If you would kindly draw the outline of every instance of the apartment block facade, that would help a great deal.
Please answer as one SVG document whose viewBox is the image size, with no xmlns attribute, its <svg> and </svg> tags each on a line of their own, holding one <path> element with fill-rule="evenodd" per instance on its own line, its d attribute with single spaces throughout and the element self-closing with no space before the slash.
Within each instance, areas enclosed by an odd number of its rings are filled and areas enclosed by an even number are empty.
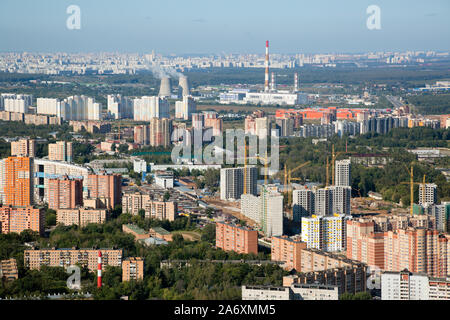
<svg viewBox="0 0 450 320">
<path fill-rule="evenodd" d="M 144 262 L 143 258 L 139 257 L 131 257 L 124 259 L 122 262 L 122 282 L 134 280 L 136 281 L 143 280 L 144 276 Z"/>
<path fill-rule="evenodd" d="M 108 216 L 108 211 L 105 209 L 78 208 L 77 208 L 73 209 L 57 209 L 57 224 L 60 224 L 68 226 L 73 225 L 77 225 L 81 227 L 84 227 L 90 223 L 102 224 L 107 220 Z"/>
<path fill-rule="evenodd" d="M 292 238 L 285 236 L 279 236 L 275 237 L 272 237 L 271 248 L 271 260 L 284 262 L 283 268 L 289 271 L 293 269 L 297 270 L 297 271 L 301 270 L 301 251 L 307 248 L 307 244 L 299 239 L 297 238 Z"/>
<path fill-rule="evenodd" d="M 50 209 L 58 210 L 59 209 L 69 209 L 78 207 L 83 205 L 83 179 L 69 179 L 67 175 L 65 177 L 53 179 L 48 179 L 48 204 Z"/>
<path fill-rule="evenodd" d="M 234 251 L 240 254 L 258 254 L 258 232 L 254 230 L 240 226 L 228 224 L 223 222 L 216 222 L 216 247 L 224 250 L 225 251 Z"/>
<path fill-rule="evenodd" d="M 30 230 L 35 231 L 42 235 L 44 234 L 45 216 L 45 210 L 42 208 L 37 208 L 32 206 L 22 207 L 0 206 L 0 221 L 1 233 L 5 234 L 10 233 L 16 233 L 20 234 L 23 230 Z"/>
<path fill-rule="evenodd" d="M 113 209 L 116 205 L 121 204 L 122 192 L 122 176 L 119 174 L 110 174 L 102 173 L 100 174 L 89 174 L 87 181 L 87 186 L 89 198 L 98 198 L 103 199 L 107 208 Z"/>
<path fill-rule="evenodd" d="M 84 267 L 85 266 L 92 272 L 96 271 L 98 267 L 98 252 L 101 251 L 102 255 L 102 269 L 109 265 L 112 266 L 120 267 L 122 262 L 122 249 L 79 249 L 75 248 L 67 249 L 60 249 L 53 248 L 49 249 L 32 249 L 24 251 L 24 264 L 27 268 L 40 270 L 41 266 L 62 267 L 66 268 L 77 263 Z"/>
</svg>

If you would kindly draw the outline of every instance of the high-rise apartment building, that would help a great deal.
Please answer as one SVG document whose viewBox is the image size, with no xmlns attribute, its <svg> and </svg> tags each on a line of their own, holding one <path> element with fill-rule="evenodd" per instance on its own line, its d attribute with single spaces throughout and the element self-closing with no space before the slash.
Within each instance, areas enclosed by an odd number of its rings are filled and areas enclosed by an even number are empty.
<svg viewBox="0 0 450 320">
<path fill-rule="evenodd" d="M 315 210 L 314 214 L 317 215 L 323 216 L 332 215 L 333 213 L 333 204 L 332 189 L 328 187 L 324 188 L 318 189 L 315 192 Z"/>
<path fill-rule="evenodd" d="M 32 104 L 33 99 L 32 95 L 20 94 L 11 94 L 5 93 L 0 95 L 0 110 L 11 112 L 22 113 L 24 114 L 29 112 L 29 108 Z"/>
<path fill-rule="evenodd" d="M 258 171 L 257 167 L 253 166 L 247 166 L 246 173 L 247 177 L 244 181 L 244 173 L 245 169 L 241 167 L 239 168 L 222 168 L 220 172 L 220 196 L 222 200 L 238 200 L 244 192 L 244 182 L 246 182 L 246 190 L 247 194 L 256 195 L 257 193 L 257 181 Z"/>
<path fill-rule="evenodd" d="M 346 249 L 346 221 L 352 218 L 350 215 L 336 214 L 332 216 L 321 216 L 301 217 L 301 240 L 306 243 L 308 248 L 318 249 L 327 252 L 338 252 Z"/>
<path fill-rule="evenodd" d="M 94 98 L 93 98 L 82 95 L 80 96 L 71 96 L 63 100 L 48 98 L 37 98 L 37 113 L 40 114 L 54 115 L 62 118 L 67 121 L 74 120 L 102 120 L 102 106 L 100 103 L 96 103 Z"/>
<path fill-rule="evenodd" d="M 264 187 L 259 197 L 249 194 L 245 194 L 241 196 L 241 213 L 245 216 L 251 219 L 257 223 L 266 237 L 277 236 L 283 235 L 283 195 L 276 192 L 270 192 Z"/>
<path fill-rule="evenodd" d="M 119 94 L 112 95 L 107 95 L 107 108 L 109 115 L 115 119 L 133 118 L 133 102 L 131 98 L 123 96 Z"/>
<path fill-rule="evenodd" d="M 306 249 L 308 245 L 297 238 L 292 238 L 285 236 L 277 236 L 272 238 L 271 247 L 271 260 L 284 262 L 283 268 L 290 271 L 294 268 L 297 272 L 301 270 L 301 250 Z"/>
<path fill-rule="evenodd" d="M 315 194 L 312 189 L 303 188 L 301 189 L 293 190 L 293 221 L 300 222 L 302 217 L 310 216 L 315 213 Z"/>
<path fill-rule="evenodd" d="M 138 126 L 134 126 L 133 131 L 134 129 L 134 143 L 142 145 L 149 145 L 150 143 L 150 126 L 148 125 L 136 125 Z"/>
<path fill-rule="evenodd" d="M 65 177 L 53 179 L 48 179 L 48 202 L 49 208 L 54 210 L 61 209 L 69 209 L 78 207 L 83 205 L 83 181 L 80 179 L 69 179 L 66 175 Z"/>
<path fill-rule="evenodd" d="M 170 146 L 171 142 L 171 136 L 173 129 L 172 124 L 172 120 L 165 118 L 152 118 L 150 121 L 149 138 L 149 142 L 151 146 L 161 146 L 166 147 Z"/>
<path fill-rule="evenodd" d="M 335 185 L 338 186 L 351 186 L 351 163 L 350 159 L 347 159 L 343 160 L 335 161 Z"/>
<path fill-rule="evenodd" d="M 200 113 L 193 113 L 192 115 L 191 113 L 192 123 L 192 128 L 195 130 L 202 130 L 204 126 L 204 114 Z"/>
<path fill-rule="evenodd" d="M 0 206 L 0 227 L 1 233 L 5 234 L 10 233 L 16 233 L 20 234 L 23 230 L 30 230 L 35 231 L 42 235 L 44 234 L 45 213 L 44 209 L 40 208 L 35 208 L 31 206 L 21 207 L 4 206 Z"/>
<path fill-rule="evenodd" d="M 205 128 L 211 128 L 212 130 L 212 135 L 214 136 L 218 136 L 222 135 L 223 127 L 223 120 L 219 118 L 206 118 L 205 116 L 205 122 L 204 124 Z"/>
<path fill-rule="evenodd" d="M 165 118 L 169 118 L 169 103 L 167 99 L 163 97 L 151 96 L 145 96 L 133 99 L 133 119 L 136 121 L 149 121 L 153 118 L 157 118 L 160 119 Z"/>
<path fill-rule="evenodd" d="M 33 139 L 19 139 L 21 140 L 11 142 L 11 156 L 30 157 L 35 157 L 36 147 L 36 141 Z"/>
<path fill-rule="evenodd" d="M 33 158 L 27 157 L 8 157 L 5 161 L 5 185 L 4 189 L 5 195 L 5 205 L 18 206 L 26 207 L 33 204 Z"/>
<path fill-rule="evenodd" d="M 73 160 L 73 151 L 72 142 L 60 141 L 55 142 L 57 143 L 49 144 L 48 147 L 48 154 L 49 160 L 54 161 L 59 161 L 72 162 Z"/>
<path fill-rule="evenodd" d="M 437 203 L 437 185 L 433 183 L 428 183 L 424 185 L 422 184 L 419 185 L 419 204 L 422 205 L 432 205 Z"/>
<path fill-rule="evenodd" d="M 89 174 L 87 184 L 89 198 L 97 198 L 101 199 L 106 203 L 104 203 L 107 208 L 113 208 L 117 205 L 121 204 L 122 192 L 122 178 L 120 174 L 113 174 L 109 175 L 105 173 L 99 174 Z"/>
<path fill-rule="evenodd" d="M 333 214 L 342 214 L 349 215 L 351 212 L 351 187 L 349 186 L 331 186 L 330 189 L 331 189 L 332 197 L 332 210 Z"/>
<path fill-rule="evenodd" d="M 216 222 L 216 247 L 224 250 L 225 251 L 234 251 L 241 254 L 258 254 L 258 232 L 245 227 L 234 225 L 222 222 Z"/>
<path fill-rule="evenodd" d="M 182 101 L 177 101 L 175 104 L 175 118 L 177 119 L 181 119 L 188 120 L 192 118 L 192 113 L 196 113 L 196 104 L 194 98 L 191 96 L 183 96 L 183 97 Z"/>
<path fill-rule="evenodd" d="M 143 258 L 139 257 L 131 257 L 124 259 L 122 262 L 122 282 L 134 280 L 136 281 L 143 280 L 144 276 L 144 262 Z"/>
<path fill-rule="evenodd" d="M 101 251 L 102 255 L 102 270 L 104 270 L 106 266 L 111 266 L 120 267 L 122 262 L 122 249 L 81 249 L 73 248 L 69 249 L 63 248 L 65 249 L 50 248 L 52 249 L 33 249 L 24 251 L 24 264 L 27 268 L 40 270 L 41 266 L 60 267 L 66 268 L 72 265 L 78 264 L 89 269 L 90 273 L 97 271 L 98 265 L 98 252 Z"/>
</svg>

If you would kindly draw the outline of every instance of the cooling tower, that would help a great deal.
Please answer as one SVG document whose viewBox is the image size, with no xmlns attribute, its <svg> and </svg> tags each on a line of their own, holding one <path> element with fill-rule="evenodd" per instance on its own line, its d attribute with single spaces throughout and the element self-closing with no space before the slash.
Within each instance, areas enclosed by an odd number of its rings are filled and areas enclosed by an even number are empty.
<svg viewBox="0 0 450 320">
<path fill-rule="evenodd" d="M 159 94 L 160 97 L 170 97 L 171 95 L 171 89 L 170 78 L 166 77 L 161 78 L 161 82 Z"/>
<path fill-rule="evenodd" d="M 185 96 L 190 94 L 189 86 L 188 82 L 188 78 L 187 77 L 182 75 L 182 76 L 179 77 L 179 86 L 181 93 L 182 91 L 182 96 Z"/>
</svg>

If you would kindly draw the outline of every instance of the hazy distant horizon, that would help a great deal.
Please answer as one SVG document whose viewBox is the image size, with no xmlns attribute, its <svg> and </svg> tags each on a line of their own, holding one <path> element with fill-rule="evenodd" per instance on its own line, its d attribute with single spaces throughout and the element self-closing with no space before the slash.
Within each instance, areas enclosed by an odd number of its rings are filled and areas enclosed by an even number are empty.
<svg viewBox="0 0 450 320">
<path fill-rule="evenodd" d="M 53 53 L 57 52 L 78 53 L 149 53 L 153 49 L 158 53 L 165 55 L 176 54 L 203 55 L 222 54 L 260 54 L 264 52 L 264 41 L 269 40 L 272 53 L 289 54 L 302 53 L 309 54 L 344 53 L 352 54 L 372 52 L 437 51 L 450 51 L 450 28 L 450 1 L 446 0 L 347 0 L 343 1 L 325 0 L 308 1 L 290 0 L 229 1 L 199 0 L 184 1 L 138 0 L 119 1 L 103 0 L 2 0 L 0 4 L 0 52 Z M 381 30 L 369 30 L 365 24 L 369 16 L 365 11 L 369 5 L 378 5 L 381 11 Z M 70 5 L 78 5 L 81 11 L 81 29 L 69 30 L 65 24 L 70 15 L 66 11 Z"/>
</svg>

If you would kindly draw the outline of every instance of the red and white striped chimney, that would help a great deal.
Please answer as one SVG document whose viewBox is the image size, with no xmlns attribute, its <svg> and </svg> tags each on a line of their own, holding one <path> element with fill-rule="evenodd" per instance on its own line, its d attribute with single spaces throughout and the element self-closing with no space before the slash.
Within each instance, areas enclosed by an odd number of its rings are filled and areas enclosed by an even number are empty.
<svg viewBox="0 0 450 320">
<path fill-rule="evenodd" d="M 267 39 L 266 44 L 265 62 L 265 80 L 264 91 L 267 92 L 269 91 L 269 42 Z"/>
<path fill-rule="evenodd" d="M 100 250 L 98 252 L 98 271 L 97 284 L 97 288 L 100 288 L 102 285 L 102 254 Z"/>
</svg>

